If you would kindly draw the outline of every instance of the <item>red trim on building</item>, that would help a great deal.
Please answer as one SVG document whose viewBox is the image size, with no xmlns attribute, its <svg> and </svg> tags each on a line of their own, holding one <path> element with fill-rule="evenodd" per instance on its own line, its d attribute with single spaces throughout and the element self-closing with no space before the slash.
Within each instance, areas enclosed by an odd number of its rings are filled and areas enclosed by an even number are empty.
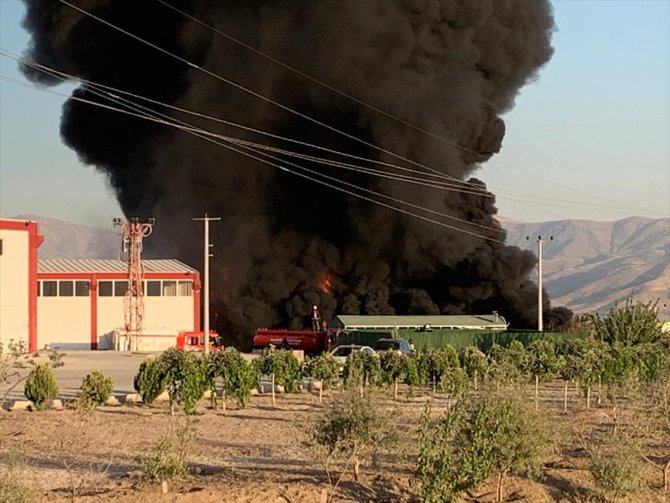
<svg viewBox="0 0 670 503">
<path fill-rule="evenodd" d="M 98 343 L 98 329 L 97 325 L 98 299 L 97 289 L 99 281 L 112 280 L 128 280 L 127 272 L 75 272 L 63 271 L 61 272 L 37 272 L 36 277 L 32 284 L 36 285 L 37 281 L 44 280 L 86 280 L 90 282 L 90 348 L 96 351 Z M 200 331 L 201 287 L 199 272 L 195 271 L 188 271 L 184 272 L 146 272 L 144 276 L 145 280 L 193 280 L 193 299 L 194 331 Z M 36 288 L 33 288 L 34 292 L 36 297 Z"/>
<path fill-rule="evenodd" d="M 62 272 L 37 272 L 37 280 L 47 280 L 51 279 L 58 280 L 76 279 L 89 280 L 95 274 L 98 280 L 128 280 L 128 272 L 72 272 L 64 271 Z M 174 272 L 147 272 L 143 275 L 145 280 L 187 280 L 191 279 L 195 282 L 197 277 L 199 283 L 199 272 L 191 272 L 178 273 Z"/>
<path fill-rule="evenodd" d="M 37 351 L 37 262 L 37 250 L 44 240 L 43 236 L 39 234 L 39 227 L 37 222 L 33 221 L 5 220 L 0 219 L 0 229 L 27 231 L 29 236 L 28 293 L 28 349 L 31 353 Z"/>
<path fill-rule="evenodd" d="M 194 275 L 193 285 L 194 305 L 194 332 L 199 332 L 200 330 L 201 291 L 201 284 L 199 274 L 197 271 Z"/>
<path fill-rule="evenodd" d="M 98 299 L 97 291 L 98 283 L 97 274 L 90 274 L 90 322 L 91 326 L 90 339 L 91 350 L 97 350 L 98 337 L 97 332 L 97 315 L 98 307 L 97 303 Z"/>
</svg>

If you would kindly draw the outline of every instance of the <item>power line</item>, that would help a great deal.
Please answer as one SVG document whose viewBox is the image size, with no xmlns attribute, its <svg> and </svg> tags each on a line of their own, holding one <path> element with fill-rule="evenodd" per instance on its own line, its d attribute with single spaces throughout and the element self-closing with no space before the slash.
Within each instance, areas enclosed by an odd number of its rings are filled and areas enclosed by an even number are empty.
<svg viewBox="0 0 670 503">
<path fill-rule="evenodd" d="M 215 140 L 207 135 L 196 132 L 198 128 L 185 128 L 172 122 L 155 118 L 143 113 L 136 113 L 83 98 L 68 95 L 45 89 L 1 75 L 0 79 L 37 90 L 67 97 L 80 102 L 127 114 L 177 128 L 198 137 L 260 162 L 273 166 L 289 173 L 352 196 L 403 214 L 459 232 L 490 241 L 504 244 L 504 241 L 444 223 L 433 219 L 377 200 L 337 186 L 305 174 L 291 170 L 281 165 L 258 156 L 264 156 L 277 161 L 297 168 L 335 181 L 372 194 L 378 197 L 382 197 L 423 211 L 459 221 L 470 225 L 479 226 L 483 225 L 473 223 L 405 201 L 340 180 L 275 157 L 271 155 L 258 152 L 251 154 L 243 150 L 245 146 L 238 148 Z M 502 232 L 502 229 L 485 227 L 496 232 Z M 228 139 L 222 141 L 235 144 L 235 139 Z M 250 150 L 255 151 L 249 147 L 245 147 Z"/>
<path fill-rule="evenodd" d="M 90 86 L 95 86 L 137 98 L 155 104 L 185 113 L 221 123 L 255 133 L 277 139 L 328 152 L 333 154 L 377 164 L 427 177 L 435 177 L 452 180 L 453 177 L 441 174 L 428 173 L 369 158 L 362 157 L 313 144 L 274 134 L 237 123 L 175 106 L 109 86 L 84 79 L 59 71 L 26 58 L 21 58 L 8 51 L 0 50 L 1 54 L 21 62 L 33 68 L 56 77 L 77 80 Z M 495 197 L 490 193 L 478 185 L 460 181 L 458 184 L 446 182 L 433 182 L 439 183 L 446 187 L 461 187 L 465 184 L 469 184 L 468 191 L 456 189 L 465 193 L 478 194 L 484 197 Z"/>
<path fill-rule="evenodd" d="M 79 78 L 73 75 L 58 71 L 51 67 L 36 62 L 28 58 L 21 58 L 8 51 L 0 49 L 0 54 L 17 61 L 21 61 L 28 66 L 62 80 L 77 80 L 91 87 L 95 86 L 99 88 L 134 97 L 147 102 L 242 129 L 270 137 L 303 145 L 308 147 L 327 151 L 334 154 L 378 164 L 428 177 L 439 176 L 368 158 L 361 157 L 277 135 L 222 119 L 168 104 L 120 89 Z M 422 181 L 406 176 L 388 173 L 328 159 L 315 157 L 284 150 L 277 149 L 285 154 L 322 163 L 375 175 L 382 177 L 430 187 L 439 189 L 479 195 L 483 197 L 496 197 L 484 188 L 469 190 L 449 188 L 456 186 L 446 181 L 442 182 L 426 179 Z M 549 210 L 544 206 L 532 205 L 528 199 L 524 200 L 508 196 L 504 194 L 514 194 L 571 204 L 594 208 L 604 211 L 620 213 L 626 210 L 612 208 L 611 206 L 597 203 L 562 199 L 494 187 L 495 192 L 499 198 L 509 200 L 525 206 L 559 218 L 566 218 L 562 215 Z M 570 208 L 570 206 L 554 204 L 554 207 Z M 657 216 L 653 212 L 645 211 L 648 215 Z M 108 96 L 115 97 L 114 93 L 106 92 Z M 260 148 L 274 149 L 273 147 L 265 146 Z M 204 132 L 211 135 L 215 133 Z"/>
<path fill-rule="evenodd" d="M 358 98 L 318 79 L 262 51 L 183 11 L 163 0 L 155 0 L 160 4 L 184 16 L 198 24 L 235 43 L 272 62 L 302 77 L 354 102 L 435 139 L 475 156 L 482 162 L 488 160 L 486 156 L 435 133 L 412 123 Z M 631 210 L 647 212 L 647 210 L 595 195 L 590 193 L 524 170 L 511 165 L 497 159 L 490 159 L 490 161 L 534 178 L 559 187 Z"/>
<path fill-rule="evenodd" d="M 146 45 L 183 63 L 195 69 L 268 103 L 343 136 L 391 156 L 427 170 L 447 176 L 455 181 L 464 185 L 468 185 L 468 183 L 450 175 L 441 172 L 423 164 L 400 155 L 396 153 L 341 130 L 283 104 L 271 98 L 265 96 L 242 85 L 204 68 L 188 60 L 109 22 L 91 13 L 72 4 L 66 0 L 58 0 L 58 1 L 83 14 Z"/>
<path fill-rule="evenodd" d="M 446 188 L 452 186 L 449 182 L 427 181 L 420 181 L 403 175 L 387 173 L 333 160 L 310 156 L 250 142 L 248 143 L 259 148 L 271 150 L 318 163 L 335 166 L 394 180 L 426 186 L 441 190 L 448 190 L 479 195 L 485 197 L 496 197 L 484 189 L 480 188 L 481 192 L 469 191 L 461 189 Z M 22 62 L 28 66 L 61 80 L 78 80 L 86 84 L 89 89 L 96 87 L 135 97 L 149 102 L 195 115 L 238 126 L 238 124 L 170 105 L 119 89 L 90 81 L 62 72 L 36 62 L 28 58 L 22 58 L 4 49 L 0 49 L 0 55 Z M 536 194 L 526 194 L 521 192 L 496 189 L 500 198 L 510 200 L 533 209 L 561 218 L 566 218 L 559 214 L 548 210 L 543 206 L 536 206 L 519 199 L 505 196 L 504 193 L 524 194 L 532 197 Z M 537 196 L 546 199 L 599 208 L 605 207 L 596 203 L 590 203 Z M 103 94 L 97 93 L 97 95 L 116 102 L 114 98 L 123 99 L 107 91 Z M 427 176 L 437 176 L 385 163 L 381 163 L 400 169 Z M 220 137 L 222 136 L 208 131 L 198 129 L 201 133 Z M 326 149 L 338 155 L 356 157 L 342 152 Z M 253 130 L 261 134 L 277 137 L 262 130 Z M 605 211 L 618 212 L 623 211 L 608 207 Z M 491 227 L 467 222 L 471 225 L 487 228 Z M 156 114 L 154 110 L 142 107 L 142 108 Z M 315 148 L 322 148 L 316 145 L 306 144 Z M 136 107 L 141 106 L 125 99 Z M 165 115 L 159 114 L 170 120 L 174 119 Z M 288 141 L 293 141 L 289 138 L 279 137 Z M 363 160 L 375 161 L 371 159 L 359 158 Z M 568 207 L 563 205 L 554 205 L 560 207 Z M 243 142 L 240 138 L 234 141 Z M 242 126 L 242 129 L 251 129 Z M 456 218 L 448 215 L 447 218 Z M 224 139 L 232 139 L 228 137 Z"/>
</svg>

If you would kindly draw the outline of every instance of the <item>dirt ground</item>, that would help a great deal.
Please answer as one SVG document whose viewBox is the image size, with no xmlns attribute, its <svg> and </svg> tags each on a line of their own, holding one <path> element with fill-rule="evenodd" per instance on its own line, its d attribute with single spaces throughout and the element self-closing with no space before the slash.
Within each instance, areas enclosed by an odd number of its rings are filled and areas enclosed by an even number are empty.
<svg viewBox="0 0 670 503">
<path fill-rule="evenodd" d="M 328 484 L 324 473 L 306 444 L 308 430 L 323 409 L 314 393 L 302 392 L 277 396 L 277 405 L 273 408 L 269 394 L 254 396 L 246 409 L 238 410 L 230 403 L 226 411 L 212 409 L 207 401 L 201 402 L 197 415 L 188 419 L 181 414 L 171 418 L 164 403 L 102 407 L 86 416 L 73 410 L 34 412 L 0 410 L 0 450 L 6 466 L 8 458 L 15 460 L 12 470 L 25 485 L 31 486 L 33 500 L 48 502 L 68 501 L 171 502 L 297 502 L 319 503 Z M 345 476 L 332 500 L 339 502 L 389 502 L 420 501 L 412 495 L 409 482 L 416 462 L 418 418 L 427 400 L 432 400 L 434 415 L 445 410 L 449 402 L 443 396 L 403 395 L 396 404 L 388 391 L 382 404 L 399 434 L 398 444 L 390 451 L 379 451 L 375 464 L 364 463 L 360 480 L 355 482 L 350 475 Z M 544 476 L 537 481 L 513 477 L 505 484 L 508 501 L 545 502 L 577 502 L 596 501 L 585 452 L 576 445 L 546 460 Z M 161 494 L 160 487 L 142 478 L 136 457 L 149 451 L 165 431 L 188 420 L 195 436 L 189 451 L 190 475 L 174 483 L 167 494 Z M 568 416 L 561 412 L 559 382 L 543 390 L 542 407 L 548 410 L 557 430 L 591 429 L 606 426 L 609 420 L 607 407 L 587 411 L 573 400 Z M 639 495 L 632 501 L 644 503 L 669 501 L 660 490 L 658 473 L 649 470 L 644 474 Z M 493 481 L 489 481 L 463 501 L 494 501 Z M 329 402 L 337 391 L 327 391 L 323 403 Z"/>
</svg>

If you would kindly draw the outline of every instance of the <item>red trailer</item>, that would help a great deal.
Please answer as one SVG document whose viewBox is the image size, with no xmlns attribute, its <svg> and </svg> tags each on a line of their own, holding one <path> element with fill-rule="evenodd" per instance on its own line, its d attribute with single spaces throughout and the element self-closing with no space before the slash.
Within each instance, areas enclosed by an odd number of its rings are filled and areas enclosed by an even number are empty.
<svg viewBox="0 0 670 503">
<path fill-rule="evenodd" d="M 269 347 L 273 347 L 280 349 L 302 350 L 308 353 L 320 353 L 328 350 L 330 346 L 330 338 L 328 330 L 303 330 L 273 329 L 261 328 L 256 330 L 253 340 L 253 345 L 254 349 L 261 349 Z"/>
</svg>

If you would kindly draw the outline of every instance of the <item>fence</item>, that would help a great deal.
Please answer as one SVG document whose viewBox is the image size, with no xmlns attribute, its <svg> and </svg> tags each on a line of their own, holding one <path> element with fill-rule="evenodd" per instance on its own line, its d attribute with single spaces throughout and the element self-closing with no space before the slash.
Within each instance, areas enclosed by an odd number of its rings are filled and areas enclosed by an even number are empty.
<svg viewBox="0 0 670 503">
<path fill-rule="evenodd" d="M 469 346 L 475 346 L 486 353 L 495 344 L 507 347 L 514 339 L 525 345 L 535 340 L 540 339 L 552 341 L 586 338 L 588 334 L 577 332 L 548 332 L 526 331 L 491 331 L 469 330 L 440 330 L 426 331 L 399 329 L 382 331 L 377 330 L 373 331 L 361 330 L 341 333 L 338 339 L 338 344 L 356 344 L 372 346 L 379 338 L 400 338 L 412 341 L 417 351 L 423 351 L 433 348 L 439 348 L 449 345 L 457 350 Z"/>
</svg>

